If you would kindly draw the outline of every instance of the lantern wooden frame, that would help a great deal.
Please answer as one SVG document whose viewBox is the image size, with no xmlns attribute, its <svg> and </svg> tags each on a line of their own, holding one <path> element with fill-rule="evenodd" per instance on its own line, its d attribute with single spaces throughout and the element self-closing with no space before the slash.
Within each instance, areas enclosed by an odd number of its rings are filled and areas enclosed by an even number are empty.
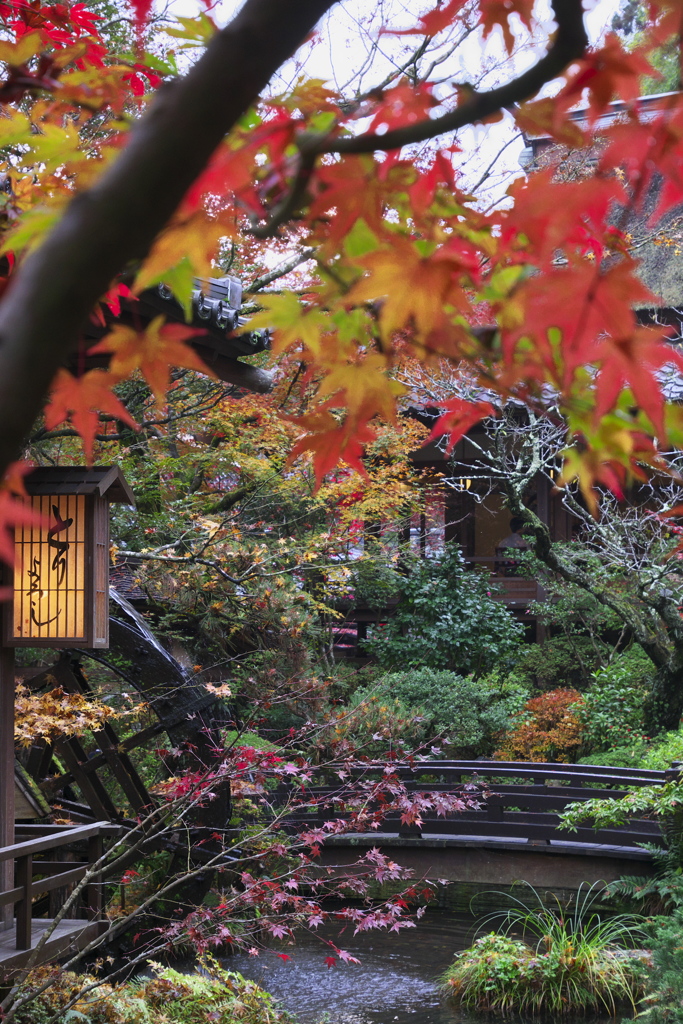
<svg viewBox="0 0 683 1024">
<path fill-rule="evenodd" d="M 105 648 L 109 646 L 108 576 L 109 572 L 109 505 L 111 501 L 134 505 L 133 494 L 118 467 L 52 467 L 35 469 L 24 479 L 31 504 L 52 520 L 52 527 L 16 527 L 17 566 L 10 581 L 14 588 L 13 600 L 5 603 L 3 614 L 4 645 L 11 647 Z"/>
</svg>

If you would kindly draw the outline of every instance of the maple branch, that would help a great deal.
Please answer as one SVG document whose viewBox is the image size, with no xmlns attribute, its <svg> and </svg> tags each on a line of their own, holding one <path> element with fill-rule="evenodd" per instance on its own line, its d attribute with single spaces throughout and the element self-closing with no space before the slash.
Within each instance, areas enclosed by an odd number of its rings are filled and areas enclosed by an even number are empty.
<svg viewBox="0 0 683 1024">
<path fill-rule="evenodd" d="M 455 109 L 441 116 L 391 130 L 379 135 L 373 133 L 331 140 L 328 136 L 304 134 L 297 142 L 303 157 L 321 153 L 355 154 L 396 149 L 460 129 L 470 124 L 483 121 L 502 110 L 511 108 L 535 95 L 543 85 L 560 75 L 568 65 L 582 57 L 589 43 L 583 20 L 582 0 L 553 0 L 552 8 L 557 26 L 555 37 L 547 53 L 531 68 L 510 82 L 483 93 L 473 92 L 467 100 Z"/>
<path fill-rule="evenodd" d="M 299 151 L 299 164 L 290 190 L 265 223 L 260 225 L 252 221 L 250 232 L 255 238 L 264 239 L 275 236 L 280 227 L 294 215 L 305 198 L 309 181 L 318 157 L 324 154 L 357 154 L 398 149 L 410 144 L 422 142 L 478 122 L 483 122 L 502 110 L 512 108 L 536 94 L 544 84 L 559 76 L 569 65 L 583 55 L 588 45 L 581 0 L 552 0 L 552 8 L 557 25 L 557 30 L 549 50 L 533 67 L 506 84 L 483 93 L 471 92 L 468 99 L 454 110 L 441 116 L 391 130 L 383 134 L 370 133 L 335 139 L 328 133 L 301 133 L 295 141 Z"/>
<path fill-rule="evenodd" d="M 504 145 L 500 147 L 498 151 L 481 175 L 477 182 L 472 187 L 471 191 L 475 194 L 489 177 L 491 172 L 505 150 L 512 144 L 516 142 L 523 137 L 522 133 L 517 133 L 508 140 Z"/>
<path fill-rule="evenodd" d="M 301 156 L 292 187 L 280 204 L 276 208 L 266 224 L 259 226 L 255 217 L 250 217 L 251 223 L 250 233 L 256 238 L 265 239 L 274 235 L 283 224 L 290 220 L 306 197 L 307 189 L 315 164 L 318 155 L 316 151 L 305 152 L 301 149 Z"/>
<path fill-rule="evenodd" d="M 312 259 L 315 253 L 315 249 L 309 247 L 304 249 L 294 257 L 276 267 L 271 271 L 256 279 L 245 287 L 244 291 L 249 294 L 259 291 L 270 284 L 289 273 L 300 265 Z"/>
<path fill-rule="evenodd" d="M 185 77 L 163 87 L 131 135 L 129 144 L 91 189 L 77 196 L 42 245 L 25 260 L 0 306 L 0 473 L 16 458 L 44 402 L 52 377 L 72 350 L 94 304 L 108 289 L 111 281 L 132 260 L 142 259 L 228 131 L 255 101 L 279 66 L 287 59 L 336 0 L 298 0 L 295 5 L 276 0 L 248 0 L 230 24 L 214 36 L 204 54 Z"/>
</svg>

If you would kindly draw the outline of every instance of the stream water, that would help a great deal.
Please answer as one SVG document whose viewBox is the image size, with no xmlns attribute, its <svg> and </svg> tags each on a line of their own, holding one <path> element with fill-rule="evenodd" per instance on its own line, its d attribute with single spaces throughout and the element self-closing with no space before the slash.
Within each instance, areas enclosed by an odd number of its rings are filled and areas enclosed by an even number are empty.
<svg viewBox="0 0 683 1024">
<path fill-rule="evenodd" d="M 282 946 L 254 957 L 242 954 L 225 961 L 225 965 L 256 981 L 279 1000 L 300 1024 L 316 1024 L 327 1021 L 331 1024 L 479 1024 L 492 1019 L 487 1016 L 468 1014 L 444 1002 L 438 992 L 438 977 L 451 961 L 454 952 L 471 944 L 474 932 L 473 919 L 436 909 L 428 912 L 415 928 L 396 934 L 375 932 L 353 937 L 351 929 L 340 936 L 338 929 L 319 933 L 320 937 L 306 935 L 298 938 L 295 946 Z M 328 938 L 361 960 L 360 965 L 338 963 L 327 969 L 323 960 L 330 952 L 324 938 Z M 291 959 L 284 961 L 276 955 L 285 952 Z"/>
</svg>

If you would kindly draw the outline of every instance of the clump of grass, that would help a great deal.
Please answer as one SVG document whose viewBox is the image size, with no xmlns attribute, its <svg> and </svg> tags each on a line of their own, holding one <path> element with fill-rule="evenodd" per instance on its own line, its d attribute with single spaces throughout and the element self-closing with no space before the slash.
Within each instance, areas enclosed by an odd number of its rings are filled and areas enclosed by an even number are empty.
<svg viewBox="0 0 683 1024">
<path fill-rule="evenodd" d="M 602 1011 L 615 1015 L 619 1007 L 628 1004 L 633 1010 L 643 990 L 644 960 L 633 948 L 645 935 L 642 917 L 622 914 L 603 920 L 594 908 L 605 887 L 599 884 L 579 890 L 573 912 L 565 914 L 558 900 L 557 907 L 547 907 L 536 890 L 528 885 L 530 900 L 513 899 L 514 906 L 484 918 L 483 925 L 499 918 L 502 925 L 500 931 L 483 935 L 468 949 L 458 954 L 441 979 L 444 991 L 468 1008 L 500 1012 L 515 1012 L 539 1015 L 565 1016 Z M 512 930 L 518 930 L 522 938 L 512 937 Z"/>
</svg>

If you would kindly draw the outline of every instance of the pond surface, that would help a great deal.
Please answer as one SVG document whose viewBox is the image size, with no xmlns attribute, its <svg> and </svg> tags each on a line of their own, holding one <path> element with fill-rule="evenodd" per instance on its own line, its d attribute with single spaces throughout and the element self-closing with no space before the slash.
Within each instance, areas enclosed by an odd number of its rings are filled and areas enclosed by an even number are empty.
<svg viewBox="0 0 683 1024">
<path fill-rule="evenodd" d="M 294 946 L 283 945 L 254 957 L 244 954 L 231 957 L 224 964 L 257 982 L 274 996 L 302 1024 L 317 1024 L 323 1020 L 333 1024 L 479 1024 L 496 1020 L 488 1015 L 468 1014 L 444 1002 L 439 995 L 437 978 L 452 961 L 454 952 L 470 944 L 474 936 L 474 923 L 471 918 L 444 911 L 427 911 L 416 928 L 393 934 L 377 931 L 353 937 L 352 927 L 341 935 L 338 928 L 320 929 L 319 938 L 302 933 Z M 325 942 L 326 937 L 361 960 L 360 966 L 338 962 L 331 968 L 325 967 L 324 958 L 332 952 Z M 276 953 L 285 952 L 291 959 L 283 962 Z"/>
</svg>

